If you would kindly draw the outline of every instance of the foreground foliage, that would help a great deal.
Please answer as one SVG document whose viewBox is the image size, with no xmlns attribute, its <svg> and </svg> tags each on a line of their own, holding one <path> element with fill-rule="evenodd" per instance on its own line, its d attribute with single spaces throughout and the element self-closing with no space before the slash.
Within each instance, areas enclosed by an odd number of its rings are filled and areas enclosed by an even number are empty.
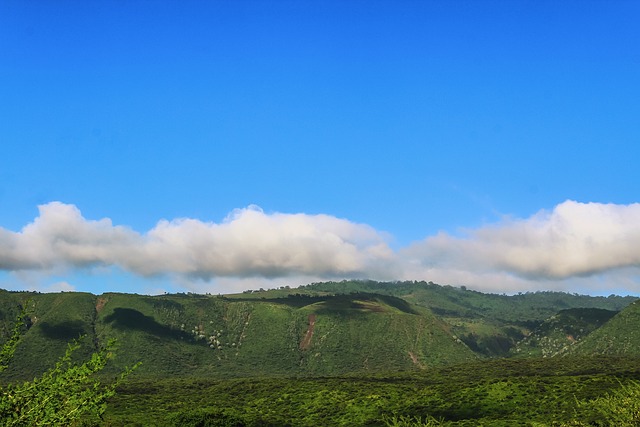
<svg viewBox="0 0 640 427">
<path fill-rule="evenodd" d="M 626 384 L 621 384 L 619 388 L 603 396 L 587 402 L 582 402 L 579 404 L 580 410 L 592 410 L 599 414 L 604 421 L 604 424 L 619 427 L 631 427 L 640 425 L 640 382 L 636 381 L 632 381 Z"/>
<path fill-rule="evenodd" d="M 55 425 L 66 426 L 78 424 L 91 425 L 99 424 L 106 409 L 107 400 L 115 395 L 115 389 L 120 383 L 134 368 L 125 370 L 116 381 L 104 384 L 94 375 L 103 370 L 113 353 L 114 342 L 110 341 L 106 346 L 92 355 L 90 359 L 82 363 L 72 362 L 72 356 L 80 347 L 80 339 L 69 344 L 64 356 L 49 370 L 41 376 L 29 381 L 9 384 L 0 389 L 0 426 L 24 426 Z M 11 336 L 4 344 L 0 352 L 0 371 L 7 369 L 18 345 L 25 322 L 26 312 L 22 311 L 18 318 Z"/>
<path fill-rule="evenodd" d="M 328 426 L 378 426 L 382 427 L 429 426 L 625 426 L 621 419 L 629 419 L 633 407 L 621 400 L 630 396 L 640 403 L 640 364 L 637 359 L 598 358 L 493 360 L 435 369 L 422 373 L 398 373 L 383 375 L 300 378 L 283 377 L 232 379 L 198 379 L 130 380 L 120 386 L 105 414 L 105 423 L 110 426 L 140 425 L 177 426 Z"/>
</svg>

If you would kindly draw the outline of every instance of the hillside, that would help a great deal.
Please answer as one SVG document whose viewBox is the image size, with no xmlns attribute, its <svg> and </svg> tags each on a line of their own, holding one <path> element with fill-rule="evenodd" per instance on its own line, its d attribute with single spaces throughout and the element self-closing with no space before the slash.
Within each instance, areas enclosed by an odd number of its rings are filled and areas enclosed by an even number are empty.
<svg viewBox="0 0 640 427">
<path fill-rule="evenodd" d="M 21 305 L 28 304 L 30 312 L 29 326 L 19 347 L 12 368 L 2 373 L 5 379 L 28 378 L 50 367 L 64 351 L 69 341 L 81 335 L 85 336 L 77 358 L 83 358 L 113 337 L 118 340 L 119 350 L 109 369 L 112 373 L 142 360 L 138 375 L 149 377 L 243 377 L 260 375 L 314 376 L 401 371 L 419 371 L 432 367 L 511 354 L 514 348 L 530 348 L 534 338 L 555 329 L 548 319 L 559 312 L 560 319 L 581 317 L 571 307 L 593 308 L 589 315 L 604 319 L 605 310 L 619 310 L 636 298 L 628 297 L 593 297 L 547 292 L 511 296 L 487 294 L 425 282 L 386 283 L 355 281 L 314 284 L 294 289 L 285 288 L 228 295 L 173 294 L 157 296 L 111 293 L 96 295 L 75 292 L 51 294 L 0 291 L 0 329 L 5 337 Z M 585 335 L 596 328 L 596 323 L 574 324 Z M 536 350 L 531 355 L 542 354 Z"/>
<path fill-rule="evenodd" d="M 472 318 L 485 317 L 504 322 L 540 322 L 564 309 L 575 308 L 598 308 L 619 311 L 637 299 L 637 297 L 612 295 L 608 297 L 592 296 L 549 291 L 521 293 L 514 295 L 483 293 L 462 287 L 444 286 L 429 282 L 386 282 L 364 281 L 343 281 L 339 282 L 327 282 L 311 284 L 297 288 L 290 292 L 329 293 L 365 292 L 396 296 L 409 302 L 431 308 L 437 315 Z"/>
<path fill-rule="evenodd" d="M 444 321 L 451 325 L 451 331 L 480 356 L 489 357 L 508 357 L 519 342 L 531 333 L 545 321 L 563 310 L 575 308 L 587 308 L 602 309 L 618 312 L 638 298 L 629 296 L 624 297 L 612 295 L 608 297 L 596 297 L 558 292 L 531 292 L 514 295 L 488 294 L 457 287 L 443 286 L 429 282 L 401 282 L 343 281 L 312 284 L 296 289 L 297 292 L 320 293 L 339 293 L 347 290 L 392 295 L 416 305 L 425 307 Z"/>
<path fill-rule="evenodd" d="M 590 308 L 574 308 L 561 311 L 544 322 L 529 335 L 522 340 L 511 350 L 512 354 L 520 356 L 534 356 L 551 357 L 561 355 L 571 351 L 572 347 L 580 343 L 583 339 L 606 323 L 619 312 L 609 310 Z"/>
<path fill-rule="evenodd" d="M 640 356 L 640 302 L 636 301 L 629 305 L 600 328 L 596 330 L 588 336 L 572 349 L 571 354 L 576 355 L 596 355 L 619 356 L 631 356 L 636 357 Z"/>
<path fill-rule="evenodd" d="M 141 360 L 140 375 L 221 377 L 263 375 L 325 375 L 352 372 L 414 370 L 437 365 L 475 359 L 475 354 L 449 331 L 449 326 L 424 308 L 413 306 L 398 298 L 372 294 L 361 294 L 313 297 L 293 295 L 285 298 L 263 299 L 192 295 L 145 296 L 121 294 L 106 294 L 98 296 L 77 293 L 27 294 L 34 307 L 31 324 L 16 355 L 16 365 L 11 371 L 12 377 L 28 377 L 49 367 L 64 350 L 68 341 L 80 335 L 86 335 L 80 357 L 111 338 L 117 338 L 120 349 L 111 370 L 117 370 Z M 3 297 L 15 300 L 16 294 L 4 293 Z"/>
</svg>

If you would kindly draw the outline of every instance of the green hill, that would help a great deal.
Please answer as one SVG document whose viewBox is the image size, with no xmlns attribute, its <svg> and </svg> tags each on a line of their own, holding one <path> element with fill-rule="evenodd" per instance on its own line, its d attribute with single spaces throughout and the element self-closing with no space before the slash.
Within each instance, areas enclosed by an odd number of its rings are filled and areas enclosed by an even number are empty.
<svg viewBox="0 0 640 427">
<path fill-rule="evenodd" d="M 564 309 L 575 308 L 598 308 L 619 311 L 637 299 L 637 297 L 629 296 L 624 297 L 613 295 L 606 297 L 582 295 L 548 291 L 520 293 L 513 295 L 484 293 L 470 290 L 465 287 L 442 286 L 431 282 L 410 282 L 341 281 L 310 284 L 287 292 L 332 293 L 366 292 L 396 296 L 414 304 L 429 307 L 435 314 L 447 317 L 476 318 L 488 318 L 503 322 L 514 323 L 540 322 Z"/>
<path fill-rule="evenodd" d="M 636 301 L 629 305 L 600 328 L 596 330 L 575 346 L 572 349 L 571 353 L 575 355 L 586 355 L 631 356 L 636 357 L 640 356 L 640 301 Z"/>
<path fill-rule="evenodd" d="M 520 342 L 511 350 L 512 354 L 522 356 L 533 356 L 552 357 L 566 353 L 591 333 L 599 328 L 619 312 L 609 310 L 592 308 L 574 308 L 561 311 L 544 322 Z"/>
<path fill-rule="evenodd" d="M 355 292 L 353 291 L 392 295 L 419 306 L 425 307 L 451 326 L 451 331 L 477 354 L 486 357 L 506 357 L 510 355 L 517 343 L 530 334 L 546 320 L 564 310 L 575 308 L 593 308 L 619 311 L 634 301 L 637 297 L 625 296 L 596 297 L 558 292 L 530 292 L 511 295 L 482 293 L 461 287 L 443 286 L 429 282 L 388 282 L 362 281 L 344 281 L 312 284 L 295 289 L 299 292 L 307 292 L 313 294 Z"/>
<path fill-rule="evenodd" d="M 230 298 L 219 296 L 183 295 L 145 296 L 113 293 L 97 296 L 79 293 L 21 294 L 24 303 L 28 297 L 32 306 L 31 324 L 16 354 L 15 365 L 11 370 L 11 377 L 29 377 L 52 365 L 64 351 L 67 342 L 81 335 L 86 335 L 79 358 L 111 338 L 117 338 L 120 349 L 110 369 L 116 371 L 142 360 L 138 374 L 148 376 L 184 376 L 217 377 L 267 375 L 332 375 L 350 372 L 418 370 L 426 367 L 475 359 L 476 355 L 450 332 L 448 325 L 424 308 L 410 305 L 406 301 L 390 296 L 360 293 L 347 295 L 305 296 L 295 295 L 279 298 Z M 16 304 L 16 294 L 4 293 L 0 296 Z M 11 317 L 8 313 L 4 320 L 6 330 Z"/>
<path fill-rule="evenodd" d="M 69 341 L 81 335 L 85 336 L 76 358 L 84 358 L 111 338 L 118 339 L 119 352 L 107 371 L 116 372 L 139 361 L 144 362 L 136 374 L 148 377 L 191 377 L 212 378 L 257 376 L 314 376 L 401 371 L 419 371 L 433 367 L 492 357 L 509 355 L 514 348 L 521 348 L 520 353 L 538 355 L 548 351 L 531 345 L 534 339 L 558 328 L 549 318 L 559 312 L 557 319 L 573 319 L 558 329 L 563 336 L 581 337 L 596 326 L 591 320 L 605 318 L 606 310 L 618 310 L 635 299 L 630 297 L 590 297 L 553 292 L 531 293 L 512 296 L 488 294 L 425 282 L 382 283 L 365 281 L 316 283 L 294 289 L 285 288 L 228 295 L 175 294 L 156 296 L 109 293 L 98 296 L 76 292 L 49 294 L 0 291 L 0 330 L 5 338 L 22 304 L 30 307 L 29 327 L 19 347 L 12 368 L 3 373 L 3 379 L 29 378 L 51 366 L 64 352 Z M 597 308 L 590 311 L 571 311 L 572 307 Z M 586 312 L 588 320 L 579 320 Z"/>
<path fill-rule="evenodd" d="M 12 368 L 2 373 L 8 377 L 31 378 L 36 374 L 44 371 L 53 366 L 64 353 L 70 341 L 82 335 L 86 336 L 82 343 L 82 347 L 75 354 L 76 359 L 86 359 L 96 348 L 97 342 L 94 330 L 95 314 L 94 306 L 95 296 L 87 293 L 59 293 L 45 294 L 0 292 L 1 307 L 8 307 L 2 318 L 3 339 L 6 336 L 19 311 L 19 307 L 27 304 L 30 308 L 27 323 L 29 328 L 17 349 L 13 361 Z"/>
</svg>

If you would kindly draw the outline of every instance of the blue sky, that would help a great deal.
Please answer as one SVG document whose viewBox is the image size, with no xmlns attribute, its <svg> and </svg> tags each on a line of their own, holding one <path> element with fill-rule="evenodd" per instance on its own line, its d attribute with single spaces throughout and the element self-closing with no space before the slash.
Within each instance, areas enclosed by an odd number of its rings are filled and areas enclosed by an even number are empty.
<svg viewBox="0 0 640 427">
<path fill-rule="evenodd" d="M 383 280 L 429 280 L 494 292 L 555 289 L 596 294 L 640 293 L 640 209 L 638 193 L 640 146 L 640 27 L 640 4 L 635 1 L 513 1 L 370 1 L 0 2 L 0 287 L 12 289 L 155 292 L 169 291 L 228 292 L 263 286 L 299 285 L 310 281 L 364 278 Z"/>
</svg>

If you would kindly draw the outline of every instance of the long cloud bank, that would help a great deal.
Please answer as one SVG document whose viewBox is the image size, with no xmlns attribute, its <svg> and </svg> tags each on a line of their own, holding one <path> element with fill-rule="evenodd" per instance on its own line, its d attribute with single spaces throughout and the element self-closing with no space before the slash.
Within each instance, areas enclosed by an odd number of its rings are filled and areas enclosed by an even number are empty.
<svg viewBox="0 0 640 427">
<path fill-rule="evenodd" d="M 454 268 L 469 271 L 503 271 L 526 279 L 539 280 L 556 280 L 579 276 L 589 276 L 620 268 L 640 266 L 640 204 L 622 205 L 566 201 L 550 211 L 541 211 L 527 219 L 505 219 L 501 223 L 466 231 L 464 237 L 454 237 L 445 233 L 438 234 L 408 248 L 404 251 L 406 258 L 419 259 L 425 267 Z"/>
<path fill-rule="evenodd" d="M 394 257 L 381 234 L 368 226 L 325 215 L 283 214 L 266 214 L 257 207 L 236 210 L 219 224 L 190 219 L 162 220 L 151 230 L 142 234 L 124 226 L 114 226 L 109 219 L 86 220 L 75 206 L 54 202 L 39 206 L 40 216 L 17 233 L 0 228 L 0 268 L 6 270 L 41 270 L 68 267 L 117 266 L 133 273 L 145 276 L 165 274 L 177 274 L 207 279 L 217 277 L 280 277 L 294 274 L 332 277 L 362 275 Z"/>
<path fill-rule="evenodd" d="M 383 280 L 433 280 L 440 283 L 465 284 L 484 290 L 505 291 L 562 288 L 563 284 L 599 278 L 606 275 L 634 292 L 640 291 L 640 204 L 621 205 L 565 201 L 550 211 L 543 210 L 526 219 L 507 218 L 495 224 L 464 231 L 458 236 L 440 233 L 396 251 L 389 248 L 385 234 L 369 226 L 326 215 L 266 213 L 254 206 L 236 210 L 219 223 L 189 219 L 161 220 L 153 229 L 142 233 L 127 227 L 113 224 L 109 219 L 86 220 L 76 206 L 55 202 L 39 206 L 39 216 L 17 233 L 0 227 L 0 269 L 11 272 L 56 270 L 115 266 L 140 276 L 167 275 L 197 280 L 274 279 L 289 277 L 313 277 L 328 279 L 356 277 Z"/>
</svg>

